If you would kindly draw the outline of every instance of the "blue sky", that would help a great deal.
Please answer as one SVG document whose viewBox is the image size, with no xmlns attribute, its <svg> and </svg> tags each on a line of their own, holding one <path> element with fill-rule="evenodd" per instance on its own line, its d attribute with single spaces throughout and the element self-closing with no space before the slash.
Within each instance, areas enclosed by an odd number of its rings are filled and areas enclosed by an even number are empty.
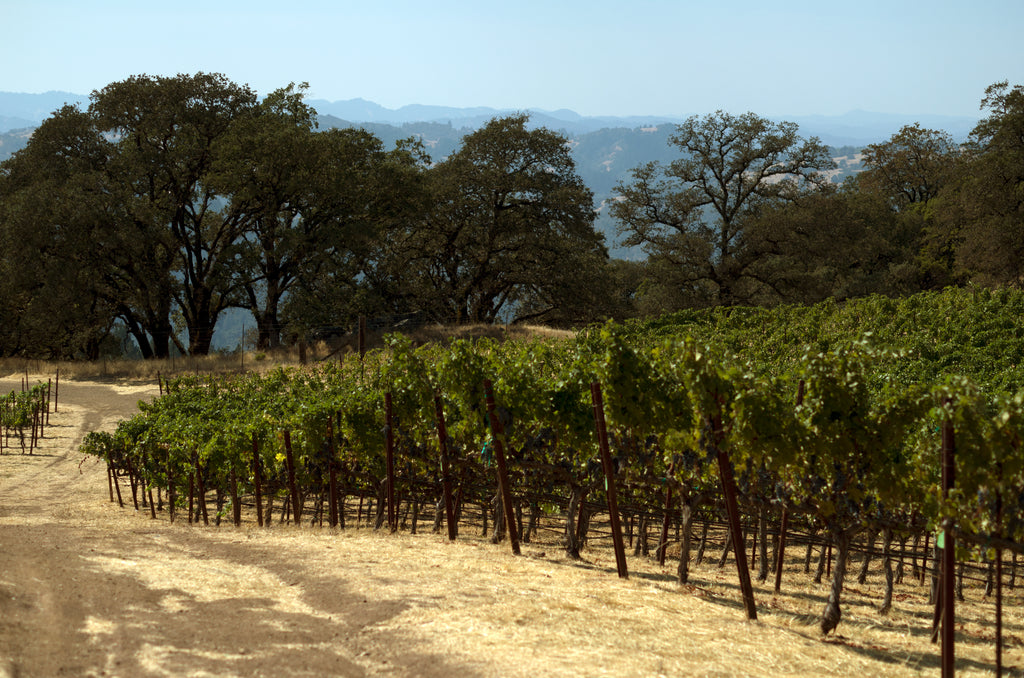
<svg viewBox="0 0 1024 678">
<path fill-rule="evenodd" d="M 200 71 L 219 72 L 264 94 L 290 82 L 309 82 L 311 98 L 338 100 L 361 97 L 391 108 L 414 104 L 530 109 L 571 109 L 585 115 L 690 115 L 722 110 L 767 115 L 835 115 L 858 109 L 875 112 L 975 116 L 986 85 L 1002 80 L 1024 84 L 1024 0 L 884 1 L 699 2 L 658 0 L 519 0 L 513 1 L 395 0 L 275 2 L 191 1 L 0 0 L 0 19 L 5 23 L 0 49 L 0 91 L 33 92 L 60 90 L 84 94 L 135 74 L 170 75 Z"/>
</svg>

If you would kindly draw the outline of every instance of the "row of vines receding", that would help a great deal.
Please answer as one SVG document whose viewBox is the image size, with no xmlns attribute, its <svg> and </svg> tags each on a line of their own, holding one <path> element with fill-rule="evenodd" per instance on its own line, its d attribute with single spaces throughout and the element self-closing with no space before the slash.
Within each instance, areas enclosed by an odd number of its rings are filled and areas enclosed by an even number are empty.
<svg viewBox="0 0 1024 678">
<path fill-rule="evenodd" d="M 702 554 L 709 530 L 726 518 L 720 457 L 734 476 L 740 513 L 755 537 L 759 579 L 778 568 L 765 553 L 766 535 L 773 535 L 779 556 L 788 533 L 836 551 L 829 600 L 820 622 L 825 633 L 838 625 L 846 564 L 853 550 L 885 559 L 884 613 L 893 605 L 892 591 L 907 558 L 923 573 L 940 529 L 957 536 L 956 558 L 988 581 L 1003 552 L 1024 551 L 1024 395 L 993 381 L 957 375 L 942 352 L 880 347 L 876 338 L 840 339 L 793 330 L 792 309 L 777 312 L 788 331 L 742 314 L 717 322 L 718 340 L 665 338 L 664 326 L 608 326 L 578 334 L 574 340 L 525 342 L 457 341 L 448 346 L 414 346 L 401 336 L 391 336 L 388 348 L 307 369 L 228 377 L 181 377 L 112 433 L 89 433 L 81 449 L 107 460 L 111 499 L 121 492 L 118 477 L 129 476 L 133 499 L 152 510 L 187 511 L 189 521 L 209 521 L 208 494 L 216 494 L 214 515 L 269 524 L 276 506 L 279 521 L 336 525 L 364 521 L 397 529 L 402 502 L 413 511 L 413 530 L 423 509 L 454 538 L 472 505 L 493 517 L 495 542 L 502 538 L 510 515 L 524 539 L 553 524 L 571 558 L 607 527 L 606 493 L 617 487 L 619 507 L 638 546 L 655 529 L 655 555 L 664 560 L 671 534 L 679 541 L 678 580 L 687 581 L 697 531 Z M 597 383 L 603 392 L 612 478 L 602 468 L 591 387 Z M 955 487 L 943 492 L 940 458 L 943 430 L 955 432 Z M 512 510 L 505 513 L 495 473 L 496 449 L 505 449 Z M 499 427 L 488 421 L 484 382 L 491 381 Z M 804 335 L 785 345 L 762 340 L 787 332 Z M 745 558 L 742 540 L 727 539 L 737 555 Z M 684 332 L 701 337 L 699 322 Z M 890 315 L 901 316 L 907 308 L 892 306 Z"/>
</svg>

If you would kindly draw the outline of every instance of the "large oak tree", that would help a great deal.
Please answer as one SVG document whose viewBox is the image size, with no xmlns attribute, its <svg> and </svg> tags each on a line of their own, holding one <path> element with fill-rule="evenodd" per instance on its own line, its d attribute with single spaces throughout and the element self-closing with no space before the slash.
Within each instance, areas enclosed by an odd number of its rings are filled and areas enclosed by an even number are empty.
<svg viewBox="0 0 1024 678">
<path fill-rule="evenodd" d="M 748 238 L 747 219 L 762 206 L 793 199 L 810 185 L 828 181 L 821 172 L 835 168 L 825 146 L 816 138 L 805 140 L 798 136 L 796 123 L 770 121 L 751 113 L 736 116 L 721 111 L 701 117 L 694 116 L 686 120 L 669 139 L 681 151 L 681 157 L 666 166 L 652 162 L 633 169 L 632 181 L 617 185 L 618 198 L 610 212 L 618 220 L 625 246 L 641 246 L 660 270 L 670 272 L 678 295 L 688 303 L 723 305 L 754 302 L 776 283 L 764 274 L 762 240 Z"/>
<path fill-rule="evenodd" d="M 602 235 L 594 229 L 593 196 L 577 173 L 566 138 L 545 128 L 528 129 L 528 116 L 521 114 L 491 120 L 487 125 L 465 137 L 459 150 L 429 170 L 427 180 L 432 204 L 423 219 L 390 233 L 386 245 L 395 264 L 391 269 L 410 295 L 402 303 L 425 311 L 435 319 L 451 322 L 511 320 L 565 313 L 568 306 L 586 299 L 579 285 L 608 261 Z"/>
</svg>

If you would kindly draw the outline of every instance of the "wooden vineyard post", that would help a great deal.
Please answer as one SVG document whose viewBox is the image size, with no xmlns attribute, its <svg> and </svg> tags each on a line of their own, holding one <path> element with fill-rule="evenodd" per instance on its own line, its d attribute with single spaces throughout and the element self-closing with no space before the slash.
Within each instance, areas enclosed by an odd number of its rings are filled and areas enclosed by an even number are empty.
<svg viewBox="0 0 1024 678">
<path fill-rule="evenodd" d="M 497 416 L 493 392 L 493 386 L 490 380 L 485 379 L 483 383 L 485 394 L 485 399 L 494 452 L 507 532 L 510 539 L 513 554 L 517 556 L 521 553 L 517 528 L 515 518 L 504 450 L 504 428 Z"/>
<path fill-rule="evenodd" d="M 778 595 L 781 591 L 781 582 L 787 533 L 788 528 L 789 516 L 787 508 L 783 505 L 781 520 L 779 539 L 779 543 L 775 565 L 776 573 L 774 587 L 774 593 Z M 797 407 L 801 406 L 803 402 L 805 391 L 805 382 L 802 378 L 798 384 L 796 403 Z"/>
<path fill-rule="evenodd" d="M 925 536 L 923 557 L 920 572 L 920 584 L 923 585 L 925 581 L 929 567 L 928 563 L 929 555 L 929 547 L 930 533 L 926 531 Z"/>
<path fill-rule="evenodd" d="M 52 379 L 48 379 L 47 390 L 46 402 L 46 406 L 45 427 L 50 425 L 49 419 L 50 411 L 50 406 L 52 394 Z"/>
<path fill-rule="evenodd" d="M 345 529 L 346 525 L 345 514 L 345 507 L 346 495 L 344 491 L 344 486 L 339 493 L 337 502 L 338 506 L 337 516 L 338 528 Z M 342 442 L 341 435 L 343 430 L 342 425 L 342 413 L 339 409 L 335 414 L 335 429 L 339 438 L 338 442 Z M 338 458 L 337 471 L 344 471 L 345 467 Z"/>
<path fill-rule="evenodd" d="M 448 437 L 440 392 L 435 392 L 434 398 L 437 430 L 442 474 L 442 482 L 448 537 L 450 541 L 455 541 L 457 537 L 457 529 L 452 492 L 452 487 L 447 443 Z"/>
<path fill-rule="evenodd" d="M 332 528 L 337 527 L 338 519 L 337 468 L 337 457 L 334 436 L 333 418 L 328 415 L 327 424 L 327 435 L 329 443 L 329 447 L 330 459 L 328 463 L 329 475 L 329 524 Z"/>
<path fill-rule="evenodd" d="M 397 532 L 397 514 L 395 502 L 394 442 L 392 404 L 392 394 L 388 391 L 385 395 L 385 425 L 387 493 L 388 515 L 389 532 Z"/>
<path fill-rule="evenodd" d="M 1002 563 L 1003 551 L 1001 546 L 997 546 L 995 553 L 995 611 L 996 617 L 995 632 L 996 654 L 996 677 L 1000 678 L 1002 674 Z M 1002 516 L 1002 501 L 1001 494 L 997 489 L 996 496 L 996 534 L 1001 536 Z M 1002 468 L 1000 463 L 1000 482 L 1002 479 Z"/>
<path fill-rule="evenodd" d="M 195 520 L 194 511 L 195 479 L 196 475 L 193 469 L 193 472 L 189 473 L 189 488 L 188 511 L 188 522 L 190 525 L 199 521 Z M 195 455 L 193 455 L 193 468 L 194 470 L 195 459 Z"/>
<path fill-rule="evenodd" d="M 613 543 L 618 574 L 619 578 L 628 578 L 628 572 L 622 535 L 620 519 L 617 503 L 615 480 L 615 469 L 611 458 L 607 434 L 601 388 L 599 383 L 593 381 L 591 388 L 593 408 L 602 462 L 606 479 L 606 493 L 609 512 Z"/>
<path fill-rule="evenodd" d="M 236 527 L 240 526 L 241 522 L 241 506 L 239 502 L 237 475 L 236 471 L 233 465 L 231 466 L 229 479 L 232 505 L 233 522 Z"/>
<path fill-rule="evenodd" d="M 943 678 L 953 678 L 955 665 L 955 624 L 954 597 L 955 539 L 953 531 L 952 519 L 946 518 L 943 528 L 941 591 L 939 595 L 942 605 L 942 623 L 941 674 Z M 954 432 L 951 420 L 947 417 L 942 426 L 942 474 L 943 498 L 947 499 L 955 481 L 955 443 Z M 947 401 L 947 407 L 951 404 Z"/>
<path fill-rule="evenodd" d="M 784 562 L 784 554 L 789 517 L 787 509 L 783 507 L 782 512 L 779 539 L 779 543 L 775 565 L 776 569 L 774 587 L 774 593 L 778 595 L 781 591 L 781 585 L 782 569 Z"/>
<path fill-rule="evenodd" d="M 137 497 L 136 478 L 133 467 L 131 463 L 130 457 L 126 455 L 125 460 L 129 477 L 129 482 L 135 511 L 139 511 L 139 506 Z"/>
<path fill-rule="evenodd" d="M 59 367 L 56 371 L 55 377 L 53 397 L 53 410 L 56 414 L 58 410 L 59 380 Z"/>
<path fill-rule="evenodd" d="M 113 484 L 119 506 L 119 507 L 124 508 L 124 503 L 120 489 L 116 467 L 112 465 L 110 467 L 111 472 L 111 476 L 113 480 Z"/>
<path fill-rule="evenodd" d="M 664 566 L 665 562 L 668 543 L 668 535 L 670 523 L 670 515 L 672 503 L 672 486 L 666 483 L 666 495 L 665 510 L 662 527 L 658 550 L 658 559 L 659 565 Z"/>
<path fill-rule="evenodd" d="M 198 455 L 194 451 L 193 456 L 194 473 L 196 480 L 196 484 L 198 495 L 198 510 L 195 523 L 198 522 L 199 513 L 201 513 L 204 525 L 209 525 L 208 514 L 206 503 L 206 489 L 201 467 L 198 460 Z"/>
<path fill-rule="evenodd" d="M 145 488 L 148 495 L 149 503 L 150 507 L 151 519 L 156 519 L 156 508 L 153 500 L 152 485 L 150 484 L 146 484 Z M 154 461 L 151 456 L 151 461 Z"/>
<path fill-rule="evenodd" d="M 261 469 L 260 466 L 258 441 L 256 433 L 252 434 L 252 469 L 254 480 L 255 497 L 257 517 L 257 523 L 260 528 L 264 526 L 263 514 Z"/>
<path fill-rule="evenodd" d="M 292 501 L 292 508 L 295 524 L 297 526 L 301 526 L 301 507 L 296 484 L 294 458 L 291 445 L 290 430 L 283 431 L 286 454 L 286 461 L 289 490 Z"/>
<path fill-rule="evenodd" d="M 176 496 L 173 469 L 171 463 L 171 455 L 169 447 L 167 453 L 168 456 L 166 468 L 166 472 L 168 487 L 168 502 L 169 522 L 172 523 L 175 521 L 175 508 Z"/>
<path fill-rule="evenodd" d="M 748 619 L 753 620 L 757 619 L 756 604 L 753 595 L 753 590 L 745 554 L 745 546 L 741 528 L 736 493 L 735 481 L 730 462 L 726 453 L 721 446 L 723 435 L 721 417 L 716 415 L 712 420 L 713 432 L 721 481 L 723 489 L 740 584 L 741 594 Z"/>
<path fill-rule="evenodd" d="M 358 336 L 357 340 L 358 344 L 358 350 L 361 362 L 364 359 L 366 350 L 365 340 L 366 330 L 366 320 L 365 316 L 359 316 L 358 323 Z"/>
</svg>

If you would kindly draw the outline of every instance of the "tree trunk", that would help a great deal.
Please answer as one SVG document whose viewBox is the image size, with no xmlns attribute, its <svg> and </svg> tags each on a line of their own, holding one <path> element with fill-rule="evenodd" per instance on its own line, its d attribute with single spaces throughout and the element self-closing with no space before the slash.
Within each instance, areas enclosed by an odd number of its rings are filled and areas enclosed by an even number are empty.
<svg viewBox="0 0 1024 678">
<path fill-rule="evenodd" d="M 387 516 L 386 507 L 387 480 L 385 479 L 377 483 L 376 510 L 376 515 L 374 523 L 374 529 L 377 530 L 381 529 L 386 521 Z"/>
<path fill-rule="evenodd" d="M 443 495 L 434 503 L 434 519 L 432 529 L 432 533 L 440 533 L 442 523 L 444 519 L 445 503 Z"/>
<path fill-rule="evenodd" d="M 878 532 L 876 529 L 869 530 L 867 544 L 857 581 L 861 585 L 866 583 L 867 576 L 869 569 L 873 551 Z"/>
<path fill-rule="evenodd" d="M 281 344 L 281 324 L 278 318 L 279 303 L 281 294 L 279 282 L 275 273 L 276 267 L 268 267 L 268 272 L 265 282 L 266 289 L 264 291 L 262 308 L 259 302 L 260 296 L 252 286 L 247 286 L 247 295 L 249 299 L 249 308 L 255 318 L 257 327 L 257 348 L 261 350 L 278 348 Z"/>
<path fill-rule="evenodd" d="M 634 556 L 644 555 L 648 555 L 648 519 L 645 513 L 639 516 L 637 533 L 637 537 L 634 548 Z"/>
<path fill-rule="evenodd" d="M 529 543 L 530 539 L 528 534 L 524 534 L 522 504 L 521 500 L 517 500 L 515 503 L 515 513 L 517 532 L 521 537 L 522 541 L 525 543 Z"/>
<path fill-rule="evenodd" d="M 691 504 L 684 500 L 681 505 L 681 543 L 680 560 L 677 572 L 679 584 L 686 584 L 688 580 L 688 565 L 690 554 L 692 525 L 694 514 Z"/>
<path fill-rule="evenodd" d="M 912 549 L 911 572 L 912 579 L 920 580 L 922 576 L 918 563 L 918 551 L 920 544 L 920 533 L 914 534 Z"/>
<path fill-rule="evenodd" d="M 823 613 L 820 626 L 823 634 L 827 634 L 836 628 L 841 618 L 841 597 L 848 559 L 850 537 L 848 533 L 839 529 L 833 529 L 832 539 L 835 545 L 837 554 L 835 566 L 833 570 L 829 597 Z"/>
<path fill-rule="evenodd" d="M 905 571 L 905 566 L 906 544 L 910 535 L 902 535 L 900 539 L 900 553 L 898 562 L 896 568 L 896 583 L 901 584 L 903 583 Z"/>
<path fill-rule="evenodd" d="M 576 526 L 576 539 L 579 549 L 586 547 L 591 513 L 586 504 L 586 499 L 588 492 L 585 490 L 580 498 L 579 509 L 579 513 Z"/>
<path fill-rule="evenodd" d="M 771 560 L 769 565 L 771 573 L 774 574 L 776 571 L 781 543 L 781 522 L 780 524 L 780 530 L 774 534 L 771 541 L 772 555 Z"/>
<path fill-rule="evenodd" d="M 271 525 L 272 514 L 273 510 L 274 496 L 275 492 L 269 492 L 267 495 L 267 500 L 265 510 L 264 525 L 268 527 Z"/>
<path fill-rule="evenodd" d="M 892 532 L 890 528 L 883 529 L 883 563 L 885 575 L 885 590 L 883 602 L 879 614 L 886 615 L 890 612 L 891 608 L 893 592 L 894 576 L 891 552 Z"/>
<path fill-rule="evenodd" d="M 709 526 L 710 520 L 706 518 L 703 521 L 701 538 L 697 554 L 695 558 L 695 564 L 699 566 L 703 560 L 708 538 Z"/>
<path fill-rule="evenodd" d="M 505 525 L 505 514 L 501 494 L 499 491 L 491 501 L 492 512 L 494 516 L 494 525 L 490 540 L 494 544 L 500 543 L 505 537 L 506 526 Z"/>
<path fill-rule="evenodd" d="M 717 566 L 720 569 L 724 567 L 726 563 L 730 550 L 732 546 L 732 534 L 727 532 L 726 538 L 722 553 Z"/>
<path fill-rule="evenodd" d="M 135 340 L 141 354 L 142 358 L 147 360 L 155 357 L 154 351 L 147 333 L 139 324 L 130 310 L 126 306 L 122 306 L 119 311 L 121 319 L 125 322 L 126 328 Z"/>
<path fill-rule="evenodd" d="M 767 513 L 765 507 L 760 507 L 758 515 L 758 548 L 760 561 L 758 569 L 757 581 L 762 582 L 767 580 L 769 568 L 769 563 L 767 555 Z"/>
<path fill-rule="evenodd" d="M 820 551 L 814 581 L 815 584 L 821 584 L 825 572 L 826 562 L 828 551 L 828 545 L 831 543 L 826 534 L 826 541 L 821 544 Z"/>
<path fill-rule="evenodd" d="M 566 554 L 572 559 L 579 560 L 580 558 L 579 550 L 580 546 L 577 540 L 575 520 L 582 493 L 581 488 L 574 485 L 570 487 L 570 494 L 567 509 L 567 515 L 564 536 L 564 546 Z"/>
<path fill-rule="evenodd" d="M 932 548 L 932 563 L 930 580 L 929 595 L 928 601 L 930 605 L 935 605 L 938 599 L 940 581 L 939 574 L 941 570 L 941 554 L 939 548 Z M 927 570 L 922 573 L 926 574 Z"/>
<path fill-rule="evenodd" d="M 530 514 L 527 526 L 524 532 L 524 541 L 527 537 L 531 538 L 536 535 L 541 514 L 539 502 L 533 500 L 530 505 Z"/>
</svg>

